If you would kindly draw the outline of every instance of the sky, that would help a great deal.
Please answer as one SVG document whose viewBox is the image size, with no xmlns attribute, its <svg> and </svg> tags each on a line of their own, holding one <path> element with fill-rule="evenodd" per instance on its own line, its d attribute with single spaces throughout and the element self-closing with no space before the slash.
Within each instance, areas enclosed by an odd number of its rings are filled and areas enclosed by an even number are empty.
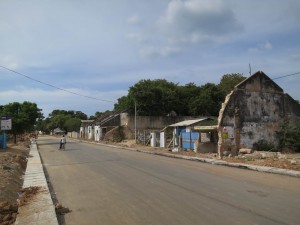
<svg viewBox="0 0 300 225">
<path fill-rule="evenodd" d="M 36 103 L 46 118 L 54 109 L 81 111 L 90 116 L 99 111 L 113 110 L 114 105 L 120 97 L 127 95 L 129 88 L 143 79 L 162 79 L 182 85 L 193 82 L 200 87 L 208 82 L 218 84 L 223 74 L 240 73 L 247 77 L 257 71 L 262 71 L 271 78 L 275 78 L 300 72 L 300 0 L 294 0 L 150 0 L 30 0 L 0 0 L 0 105 L 16 102 L 30 101 Z M 274 80 L 282 89 L 296 100 L 300 100 L 300 74 Z"/>
</svg>

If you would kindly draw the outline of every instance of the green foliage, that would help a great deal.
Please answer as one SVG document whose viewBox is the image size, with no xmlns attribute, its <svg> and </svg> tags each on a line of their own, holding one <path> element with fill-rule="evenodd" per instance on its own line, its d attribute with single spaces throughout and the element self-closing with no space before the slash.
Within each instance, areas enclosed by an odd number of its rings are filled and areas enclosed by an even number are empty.
<svg viewBox="0 0 300 225">
<path fill-rule="evenodd" d="M 189 114 L 195 116 L 199 115 L 208 116 L 206 115 L 213 116 L 218 116 L 221 104 L 223 101 L 225 96 L 218 86 L 214 84 L 209 83 L 201 87 L 199 95 L 195 95 L 191 100 L 189 106 Z"/>
<path fill-rule="evenodd" d="M 64 124 L 65 127 L 67 131 L 71 131 L 69 132 L 74 131 L 79 132 L 79 131 L 81 124 L 81 119 L 79 118 L 70 118 L 66 120 Z"/>
<path fill-rule="evenodd" d="M 132 105 L 130 100 L 129 97 L 130 96 L 122 96 L 122 97 L 118 99 L 118 103 L 114 104 L 114 110 L 119 111 L 123 110 L 127 108 L 129 108 L 130 105 Z"/>
<path fill-rule="evenodd" d="M 87 118 L 87 115 L 80 111 L 68 110 L 69 111 L 64 110 L 60 110 L 56 109 L 58 110 L 53 110 L 52 113 L 49 114 L 49 117 L 52 118 L 56 116 L 69 116 L 77 118 L 84 120 L 88 119 Z"/>
<path fill-rule="evenodd" d="M 202 86 L 198 86 L 194 83 L 189 83 L 183 86 L 164 80 L 166 79 L 148 80 L 141 80 L 129 89 L 128 95 L 118 99 L 118 103 L 114 104 L 114 110 L 128 109 L 129 113 L 133 114 L 136 105 L 138 115 L 153 116 L 164 116 L 174 114 L 180 116 L 217 116 L 219 112 L 221 105 L 224 100 L 226 95 L 232 90 L 234 86 L 246 78 L 239 74 L 227 74 L 222 77 L 219 85 L 208 83 Z"/>
<path fill-rule="evenodd" d="M 6 116 L 10 116 L 12 119 L 12 129 L 10 132 L 14 135 L 15 141 L 16 143 L 16 135 L 26 133 L 24 132 L 29 132 L 33 130 L 37 120 L 44 118 L 41 112 L 41 111 L 42 110 L 37 107 L 36 103 L 33 103 L 25 101 L 22 103 L 16 102 L 10 103 L 1 107 L 1 112 L 0 110 L 1 115 Z"/>
<path fill-rule="evenodd" d="M 177 102 L 176 91 L 177 87 L 176 84 L 167 81 L 163 79 L 159 79 L 157 80 L 142 80 L 129 89 L 128 99 L 130 104 L 133 109 L 136 102 L 136 104 L 138 115 L 153 116 L 162 116 L 166 115 L 171 112 L 174 108 Z"/>
<path fill-rule="evenodd" d="M 285 149 L 289 149 L 293 150 L 297 152 L 300 152 L 300 122 L 296 123 L 288 123 L 284 125 L 281 133 L 280 134 L 281 139 L 280 140 L 280 144 L 281 148 Z"/>
<path fill-rule="evenodd" d="M 53 129 L 58 128 L 62 129 L 68 132 L 77 131 L 78 133 L 81 125 L 81 120 L 86 120 L 88 116 L 80 111 L 76 111 L 70 110 L 69 111 L 63 110 L 53 110 L 49 115 L 49 117 L 42 121 L 38 121 L 38 124 L 37 129 L 43 131 L 47 133 L 50 133 Z"/>
<path fill-rule="evenodd" d="M 253 149 L 259 151 L 274 151 L 275 149 L 274 145 L 266 140 L 262 139 L 257 142 L 253 144 Z"/>
<path fill-rule="evenodd" d="M 98 118 L 108 114 L 112 112 L 108 110 L 104 111 L 106 112 L 98 112 L 98 111 L 93 115 L 89 117 L 89 120 L 96 120 Z"/>
<path fill-rule="evenodd" d="M 237 73 L 234 73 L 230 74 L 226 74 L 222 76 L 221 80 L 219 85 L 222 91 L 224 91 L 225 96 L 226 95 L 228 94 L 233 90 L 235 86 L 247 78 L 242 75 L 242 74 Z"/>
<path fill-rule="evenodd" d="M 122 129 L 123 128 L 119 126 L 113 133 L 113 141 L 116 142 L 120 142 L 124 140 L 125 139 L 125 135 Z"/>
</svg>

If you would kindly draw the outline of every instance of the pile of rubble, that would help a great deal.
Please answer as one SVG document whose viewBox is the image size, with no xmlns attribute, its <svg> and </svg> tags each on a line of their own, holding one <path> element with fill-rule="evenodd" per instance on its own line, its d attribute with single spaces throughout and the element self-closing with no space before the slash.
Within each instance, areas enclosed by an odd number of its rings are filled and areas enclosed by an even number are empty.
<svg viewBox="0 0 300 225">
<path fill-rule="evenodd" d="M 259 151 L 252 151 L 249 149 L 241 149 L 238 156 L 232 157 L 228 156 L 223 158 L 223 160 L 230 162 L 240 162 L 248 164 L 263 166 L 273 167 L 292 170 L 300 171 L 300 153 L 283 153 L 279 152 Z"/>
</svg>

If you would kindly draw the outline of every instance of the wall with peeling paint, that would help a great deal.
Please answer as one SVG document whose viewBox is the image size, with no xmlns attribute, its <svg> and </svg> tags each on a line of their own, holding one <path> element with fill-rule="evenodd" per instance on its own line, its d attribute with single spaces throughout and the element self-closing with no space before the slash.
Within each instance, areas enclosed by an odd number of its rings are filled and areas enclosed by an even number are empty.
<svg viewBox="0 0 300 225">
<path fill-rule="evenodd" d="M 263 72 L 259 71 L 236 86 L 234 90 L 226 97 L 219 114 L 218 123 L 218 135 L 219 135 L 218 150 L 219 154 L 221 157 L 224 151 L 229 151 L 231 154 L 236 155 L 240 148 L 252 148 L 254 143 L 264 139 L 278 147 L 279 143 L 279 133 L 286 121 L 290 121 L 299 120 L 300 116 L 300 105 L 283 91 L 279 86 L 266 75 Z M 234 129 L 234 134 L 232 138 L 228 138 L 226 135 L 226 127 Z"/>
</svg>

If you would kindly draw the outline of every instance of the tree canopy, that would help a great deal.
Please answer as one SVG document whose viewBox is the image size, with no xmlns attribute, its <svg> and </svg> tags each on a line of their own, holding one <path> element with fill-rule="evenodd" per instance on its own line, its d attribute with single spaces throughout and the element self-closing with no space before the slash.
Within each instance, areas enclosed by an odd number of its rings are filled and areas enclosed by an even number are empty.
<svg viewBox="0 0 300 225">
<path fill-rule="evenodd" d="M 3 106 L 0 108 L 0 112 L 2 116 L 8 116 L 12 118 L 12 129 L 10 132 L 14 135 L 15 143 L 16 141 L 16 136 L 25 132 L 28 132 L 33 131 L 37 120 L 43 118 L 43 116 L 40 109 L 37 107 L 36 103 L 32 103 L 27 101 L 22 102 L 24 103 L 13 102 Z"/>
<path fill-rule="evenodd" d="M 46 132 L 51 132 L 53 129 L 58 128 L 65 130 L 66 132 L 79 131 L 81 123 L 81 120 L 85 120 L 87 119 L 87 115 L 80 111 L 76 111 L 70 110 L 69 111 L 56 109 L 52 111 L 49 115 L 49 117 L 44 120 L 42 120 L 38 121 L 37 129 Z"/>
<path fill-rule="evenodd" d="M 136 105 L 138 115 L 153 116 L 164 116 L 168 115 L 189 116 L 217 116 L 219 112 L 222 103 L 227 95 L 234 87 L 236 85 L 246 78 L 241 74 L 236 73 L 232 74 L 227 74 L 223 75 L 219 84 L 208 83 L 199 87 L 194 83 L 189 83 L 182 86 L 168 81 L 164 79 L 149 80 L 141 80 L 133 86 L 129 88 L 128 95 L 122 96 L 114 106 L 114 110 L 128 109 L 129 113 L 133 113 Z"/>
</svg>

